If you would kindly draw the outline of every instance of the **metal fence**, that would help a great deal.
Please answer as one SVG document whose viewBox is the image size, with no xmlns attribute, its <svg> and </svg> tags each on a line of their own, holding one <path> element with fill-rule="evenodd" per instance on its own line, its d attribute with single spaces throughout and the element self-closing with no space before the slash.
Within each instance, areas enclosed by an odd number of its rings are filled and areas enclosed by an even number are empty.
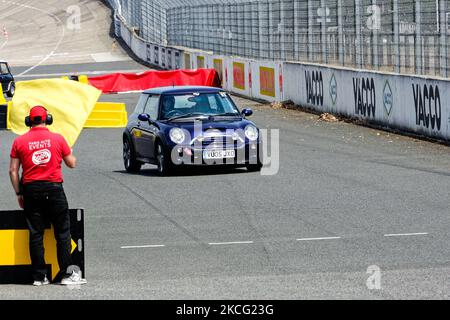
<svg viewBox="0 0 450 320">
<path fill-rule="evenodd" d="M 313 62 L 377 70 L 430 75 L 449 76 L 449 68 L 447 55 L 450 32 L 450 11 L 449 0 L 271 0 L 228 0 L 224 1 L 210 0 L 134 0 L 120 0 L 123 15 L 131 25 L 135 25 L 141 36 L 150 41 L 166 44 L 210 51 L 219 54 L 261 59 Z"/>
<path fill-rule="evenodd" d="M 167 30 L 166 25 L 167 19 L 166 15 L 167 11 L 167 7 L 164 0 L 159 1 L 157 0 L 118 0 L 121 6 L 121 14 L 130 26 L 132 25 L 137 35 L 148 41 L 165 45 L 167 44 Z"/>
</svg>

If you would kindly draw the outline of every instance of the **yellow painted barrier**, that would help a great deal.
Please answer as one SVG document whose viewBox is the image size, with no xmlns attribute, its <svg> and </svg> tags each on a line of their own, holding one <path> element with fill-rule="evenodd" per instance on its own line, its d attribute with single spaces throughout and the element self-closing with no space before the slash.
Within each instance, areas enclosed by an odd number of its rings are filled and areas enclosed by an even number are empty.
<svg viewBox="0 0 450 320">
<path fill-rule="evenodd" d="M 0 95 L 0 104 L 6 104 L 7 103 L 5 98 L 4 97 L 3 93 L 1 94 Z"/>
<path fill-rule="evenodd" d="M 125 104 L 123 103 L 101 102 L 97 102 L 93 110 L 85 123 L 84 128 L 118 128 L 125 127 L 127 123 L 128 118 Z"/>
<path fill-rule="evenodd" d="M 0 211 L 0 284 L 24 284 L 32 281 L 32 274 L 31 261 L 29 247 L 29 232 L 24 211 Z M 71 243 L 71 253 L 72 263 L 80 268 L 83 274 L 85 274 L 84 239 L 84 209 L 69 209 L 70 221 Z M 45 263 L 52 268 L 48 275 L 48 280 L 55 281 L 60 270 L 57 258 L 57 243 L 54 234 L 53 228 L 48 223 L 45 227 L 43 243 L 45 248 Z"/>
</svg>

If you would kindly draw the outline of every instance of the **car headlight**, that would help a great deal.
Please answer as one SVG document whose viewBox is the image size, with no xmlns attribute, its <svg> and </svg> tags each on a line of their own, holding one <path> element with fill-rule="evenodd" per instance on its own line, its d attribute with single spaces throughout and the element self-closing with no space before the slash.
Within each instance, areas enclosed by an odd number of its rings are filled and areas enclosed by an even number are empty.
<svg viewBox="0 0 450 320">
<path fill-rule="evenodd" d="M 182 144 L 185 140 L 185 134 L 183 130 L 179 128 L 174 128 L 170 130 L 169 135 L 171 141 L 177 144 Z"/>
<path fill-rule="evenodd" d="M 250 125 L 245 128 L 245 136 L 251 141 L 256 141 L 258 138 L 259 137 L 258 130 L 255 126 L 251 125 Z"/>
</svg>

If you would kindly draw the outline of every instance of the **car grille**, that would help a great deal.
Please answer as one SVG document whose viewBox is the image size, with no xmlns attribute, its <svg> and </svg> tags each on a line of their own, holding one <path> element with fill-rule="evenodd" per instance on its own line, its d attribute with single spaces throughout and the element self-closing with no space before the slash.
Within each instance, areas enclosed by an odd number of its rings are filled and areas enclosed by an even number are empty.
<svg viewBox="0 0 450 320">
<path fill-rule="evenodd" d="M 201 143 L 202 147 L 213 146 L 215 145 L 223 147 L 228 146 L 233 146 L 237 148 L 244 146 L 245 142 L 245 140 L 243 139 L 239 139 L 235 140 L 231 135 L 224 133 L 216 133 L 209 136 L 201 137 L 194 138 L 191 143 L 191 145 L 195 146 L 199 146 L 201 141 Z"/>
</svg>

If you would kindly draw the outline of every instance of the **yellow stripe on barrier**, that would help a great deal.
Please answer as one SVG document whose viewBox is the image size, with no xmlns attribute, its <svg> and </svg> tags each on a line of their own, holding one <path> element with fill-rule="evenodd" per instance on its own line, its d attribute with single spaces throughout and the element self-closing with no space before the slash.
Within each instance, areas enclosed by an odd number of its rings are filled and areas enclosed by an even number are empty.
<svg viewBox="0 0 450 320">
<path fill-rule="evenodd" d="M 0 266 L 30 265 L 31 263 L 28 243 L 29 243 L 29 230 L 0 230 L 0 250 L 2 254 L 0 257 Z M 44 237 L 44 247 L 48 250 L 45 250 L 45 260 L 52 265 L 52 280 L 55 278 L 59 271 L 59 267 L 57 259 L 56 246 L 56 241 L 54 235 L 53 227 L 51 230 L 45 230 Z M 77 245 L 71 238 L 71 254 L 76 249 Z"/>
<path fill-rule="evenodd" d="M 118 128 L 125 127 L 127 123 L 128 118 L 125 103 L 97 102 L 94 108 L 86 122 L 83 128 Z"/>
</svg>

